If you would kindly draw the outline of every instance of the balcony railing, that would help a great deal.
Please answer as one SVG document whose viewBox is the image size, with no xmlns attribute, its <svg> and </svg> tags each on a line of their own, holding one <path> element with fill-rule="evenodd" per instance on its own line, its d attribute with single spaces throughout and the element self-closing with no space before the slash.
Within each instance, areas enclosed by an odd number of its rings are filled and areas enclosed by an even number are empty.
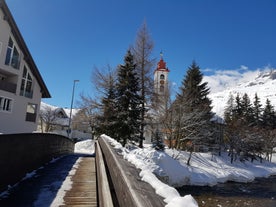
<svg viewBox="0 0 276 207">
<path fill-rule="evenodd" d="M 0 81 L 0 90 L 6 91 L 12 93 L 16 93 L 17 84 L 16 86 L 16 84 L 5 81 Z"/>
</svg>

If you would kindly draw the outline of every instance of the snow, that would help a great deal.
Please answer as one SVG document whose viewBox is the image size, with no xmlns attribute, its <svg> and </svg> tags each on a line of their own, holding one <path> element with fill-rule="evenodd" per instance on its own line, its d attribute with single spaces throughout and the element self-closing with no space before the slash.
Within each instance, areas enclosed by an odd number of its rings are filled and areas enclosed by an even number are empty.
<svg viewBox="0 0 276 207">
<path fill-rule="evenodd" d="M 274 154 L 272 163 L 265 161 L 261 163 L 257 161 L 252 162 L 243 162 L 235 161 L 232 165 L 229 158 L 225 153 L 220 156 L 216 156 L 209 153 L 194 153 L 191 160 L 191 166 L 186 165 L 189 154 L 183 151 L 181 152 L 171 149 L 167 149 L 163 152 L 152 149 L 150 145 L 146 145 L 143 149 L 131 146 L 125 147 L 113 139 L 105 135 L 101 135 L 110 142 L 112 146 L 118 150 L 125 159 L 134 164 L 137 168 L 141 170 L 140 175 L 141 179 L 151 185 L 155 190 L 157 194 L 164 198 L 167 207 L 194 207 L 198 206 L 196 200 L 190 195 L 181 196 L 175 188 L 184 185 L 207 185 L 212 186 L 218 183 L 230 181 L 243 182 L 249 182 L 253 180 L 257 177 L 267 177 L 271 175 L 276 175 L 276 155 Z M 59 206 L 63 204 L 63 198 L 66 192 L 71 189 L 72 185 L 71 178 L 75 173 L 82 158 L 80 157 L 76 161 L 65 180 L 60 181 L 62 184 L 57 194 L 53 195 L 49 187 L 41 190 L 41 192 L 33 206 L 45 206 L 50 197 L 53 202 L 47 206 Z M 94 141 L 90 139 L 75 143 L 75 153 L 87 154 L 94 155 Z M 36 170 L 26 175 L 24 179 L 28 179 L 36 175 Z M 8 192 L 2 192 L 0 197 L 8 196 Z M 55 185 L 55 182 L 48 185 Z M 51 161 L 55 162 L 57 159 Z M 59 186 L 58 182 L 56 185 Z"/>
<path fill-rule="evenodd" d="M 64 205 L 64 201 L 63 199 L 67 191 L 68 191 L 72 188 L 72 184 L 73 184 L 71 180 L 73 175 L 75 175 L 77 168 L 78 170 L 79 163 L 80 163 L 82 158 L 78 158 L 78 159 L 68 174 L 68 175 L 64 181 L 63 181 L 62 185 L 57 194 L 54 200 L 51 204 L 51 207 L 59 206 Z M 41 199 L 38 199 L 36 203 L 37 205 L 35 206 L 41 206 L 40 203 Z M 45 193 L 42 193 L 42 197 L 43 195 Z"/>
<path fill-rule="evenodd" d="M 149 183 L 155 190 L 158 195 L 162 196 L 167 204 L 166 207 L 179 207 L 184 206 L 191 207 L 198 206 L 192 195 L 188 195 L 181 197 L 174 187 L 179 187 L 185 185 L 197 185 L 202 186 L 207 185 L 212 186 L 220 183 L 229 181 L 242 182 L 251 182 L 257 177 L 267 177 L 271 175 L 276 175 L 276 165 L 275 161 L 276 155 L 274 155 L 272 163 L 265 161 L 261 164 L 259 161 L 249 162 L 244 162 L 236 161 L 231 164 L 230 160 L 226 153 L 224 153 L 220 156 L 213 155 L 209 153 L 194 153 L 191 160 L 191 166 L 187 166 L 186 163 L 189 155 L 188 152 L 181 152 L 171 149 L 167 149 L 163 152 L 156 151 L 149 146 L 142 148 L 125 148 L 119 143 L 113 139 L 105 135 L 101 136 L 105 138 L 117 149 L 121 152 L 125 159 L 134 164 L 137 168 L 141 169 L 140 175 L 142 180 Z"/>
<path fill-rule="evenodd" d="M 57 195 L 51 205 L 51 207 L 60 206 L 60 205 L 64 205 L 64 202 L 63 197 L 65 196 L 66 192 L 70 190 L 72 187 L 72 183 L 71 179 L 73 175 L 74 176 L 79 166 L 79 164 L 82 160 L 82 158 L 78 158 L 78 159 L 76 162 L 73 166 L 69 173 L 58 192 Z M 94 141 L 90 139 L 82 141 L 76 143 L 75 146 L 74 152 L 76 153 L 85 154 L 90 154 L 90 155 L 94 154 Z"/>
<path fill-rule="evenodd" d="M 264 108 L 267 97 L 273 106 L 276 106 L 276 96 L 275 92 L 276 80 L 276 72 L 275 68 L 269 67 L 260 68 L 255 70 L 250 70 L 245 66 L 241 66 L 241 68 L 236 70 L 218 70 L 212 75 L 204 76 L 203 79 L 204 82 L 208 82 L 211 92 L 209 96 L 212 101 L 213 110 L 218 116 L 223 117 L 225 107 L 231 93 L 235 97 L 238 93 L 242 96 L 247 93 L 252 103 L 256 92 Z"/>
<path fill-rule="evenodd" d="M 82 141 L 76 143 L 75 146 L 74 152 L 76 153 L 85 154 L 94 154 L 94 144 L 95 144 L 93 140 L 89 139 Z"/>
</svg>

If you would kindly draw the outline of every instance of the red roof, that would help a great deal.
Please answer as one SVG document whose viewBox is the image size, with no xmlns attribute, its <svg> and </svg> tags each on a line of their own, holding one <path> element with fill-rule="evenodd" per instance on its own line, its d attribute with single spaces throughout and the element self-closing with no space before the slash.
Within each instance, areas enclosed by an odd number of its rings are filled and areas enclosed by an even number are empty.
<svg viewBox="0 0 276 207">
<path fill-rule="evenodd" d="M 157 65 L 157 66 L 156 70 L 161 71 L 163 71 L 170 72 L 168 68 L 166 66 L 166 62 L 162 59 L 164 58 L 161 58 Z"/>
</svg>

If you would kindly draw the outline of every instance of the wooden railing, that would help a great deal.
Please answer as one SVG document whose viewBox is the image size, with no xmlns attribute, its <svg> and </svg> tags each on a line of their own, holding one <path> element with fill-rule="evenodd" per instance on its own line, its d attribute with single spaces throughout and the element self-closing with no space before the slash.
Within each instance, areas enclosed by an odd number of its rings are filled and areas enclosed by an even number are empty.
<svg viewBox="0 0 276 207">
<path fill-rule="evenodd" d="M 97 141 L 95 145 L 96 159 L 96 165 L 97 179 L 98 205 L 100 207 L 113 207 L 113 203 L 110 189 L 107 175 L 105 163 L 101 149 Z"/>
<path fill-rule="evenodd" d="M 157 206 L 160 207 L 165 206 L 165 203 L 161 197 L 156 194 L 154 189 L 147 183 L 142 181 L 139 175 L 139 170 L 134 166 L 130 163 L 122 158 L 108 142 L 104 137 L 100 137 L 96 145 L 97 176 L 98 182 L 99 207 L 107 207 L 112 206 L 110 202 L 113 202 L 113 206 L 126 207 L 153 207 Z"/>
</svg>

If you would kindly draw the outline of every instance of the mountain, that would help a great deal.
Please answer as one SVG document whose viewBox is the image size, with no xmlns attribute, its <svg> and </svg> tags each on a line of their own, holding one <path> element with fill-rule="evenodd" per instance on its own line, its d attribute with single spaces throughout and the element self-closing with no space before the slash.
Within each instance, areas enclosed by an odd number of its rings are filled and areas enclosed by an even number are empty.
<svg viewBox="0 0 276 207">
<path fill-rule="evenodd" d="M 250 98 L 251 103 L 253 104 L 255 94 L 256 92 L 261 102 L 263 108 L 267 99 L 269 99 L 274 107 L 276 107 L 276 69 L 267 69 L 265 70 L 261 70 L 246 72 L 239 76 L 235 75 L 229 75 L 229 72 L 227 78 L 224 73 L 223 77 L 222 74 L 211 77 L 206 78 L 207 82 L 211 85 L 210 87 L 211 91 L 209 98 L 212 100 L 213 110 L 218 116 L 223 117 L 224 110 L 231 93 L 235 98 L 238 93 L 242 97 L 246 92 Z M 216 83 L 209 82 L 214 80 Z M 212 88 L 212 84 L 216 86 Z"/>
</svg>

